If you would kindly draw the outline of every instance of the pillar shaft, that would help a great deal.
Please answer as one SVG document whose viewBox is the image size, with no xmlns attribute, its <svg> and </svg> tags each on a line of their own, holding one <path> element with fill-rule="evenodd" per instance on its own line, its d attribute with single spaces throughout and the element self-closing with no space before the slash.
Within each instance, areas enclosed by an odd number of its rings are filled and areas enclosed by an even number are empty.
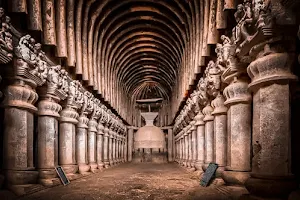
<svg viewBox="0 0 300 200">
<path fill-rule="evenodd" d="M 103 133 L 104 129 L 104 126 L 99 122 L 98 126 L 97 129 L 98 127 L 97 138 L 97 146 L 96 144 L 97 153 L 96 157 L 97 159 L 97 163 L 98 169 L 102 169 L 104 166 L 104 131 Z"/>
<path fill-rule="evenodd" d="M 103 149 L 104 165 L 106 169 L 109 165 L 109 145 L 110 141 L 109 134 L 109 130 L 106 126 L 104 129 L 104 133 L 103 148 Z"/>
<path fill-rule="evenodd" d="M 132 160 L 133 144 L 133 130 L 134 129 L 130 128 L 128 130 L 128 153 L 127 151 L 128 155 L 128 161 L 131 162 Z"/>
<path fill-rule="evenodd" d="M 205 168 L 207 167 L 209 163 L 214 162 L 214 122 L 214 118 L 211 114 L 213 110 L 211 106 L 208 104 L 203 110 L 204 117 L 203 120 L 205 124 Z"/>
<path fill-rule="evenodd" d="M 91 119 L 93 120 L 90 120 L 88 126 L 89 126 L 87 140 L 87 155 L 88 163 L 90 167 L 91 172 L 95 172 L 97 170 L 96 155 L 97 135 L 97 122 L 95 119 Z"/>
<path fill-rule="evenodd" d="M 193 158 L 192 152 L 193 154 L 192 149 L 192 132 L 190 128 L 188 135 L 188 167 L 193 167 L 191 166 L 192 160 L 192 156 Z"/>
<path fill-rule="evenodd" d="M 202 171 L 202 167 L 204 163 L 205 159 L 205 124 L 203 120 L 204 116 L 200 110 L 199 112 L 195 118 L 196 120 L 197 134 L 197 157 L 195 166 L 197 170 Z"/>
<path fill-rule="evenodd" d="M 109 138 L 108 151 L 108 155 L 109 165 L 112 166 L 113 164 L 113 132 L 111 131 L 109 131 Z"/>
<path fill-rule="evenodd" d="M 224 103 L 225 99 L 224 99 L 223 95 L 219 94 L 212 102 L 212 106 L 215 110 L 211 113 L 214 117 L 214 144 L 215 146 L 214 159 L 216 163 L 219 166 L 218 170 L 223 170 L 226 165 L 227 155 L 227 109 L 224 105 Z"/>
<path fill-rule="evenodd" d="M 196 134 L 197 131 L 195 126 L 194 124 L 191 131 L 192 143 L 192 161 L 191 165 L 194 169 L 195 168 L 195 164 L 197 159 L 197 142 L 196 144 L 197 140 L 196 136 L 197 132 Z"/>
<path fill-rule="evenodd" d="M 173 132 L 171 128 L 169 129 L 168 130 L 168 160 L 169 162 L 173 162 L 174 160 L 173 144 Z"/>
</svg>

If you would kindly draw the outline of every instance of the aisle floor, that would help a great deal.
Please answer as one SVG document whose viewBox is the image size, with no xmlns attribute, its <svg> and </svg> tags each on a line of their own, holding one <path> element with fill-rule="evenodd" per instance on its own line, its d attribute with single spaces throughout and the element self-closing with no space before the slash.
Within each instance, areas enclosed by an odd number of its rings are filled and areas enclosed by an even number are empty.
<svg viewBox="0 0 300 200">
<path fill-rule="evenodd" d="M 174 163 L 170 164 L 154 164 L 144 163 L 142 164 L 126 163 L 103 171 L 95 174 L 92 174 L 83 178 L 72 181 L 68 186 L 59 186 L 38 192 L 25 197 L 19 198 L 22 200 L 176 200 L 174 199 L 183 200 L 224 200 L 235 199 L 245 191 L 241 188 L 236 187 L 220 186 L 201 187 L 197 178 L 183 168 Z"/>
</svg>

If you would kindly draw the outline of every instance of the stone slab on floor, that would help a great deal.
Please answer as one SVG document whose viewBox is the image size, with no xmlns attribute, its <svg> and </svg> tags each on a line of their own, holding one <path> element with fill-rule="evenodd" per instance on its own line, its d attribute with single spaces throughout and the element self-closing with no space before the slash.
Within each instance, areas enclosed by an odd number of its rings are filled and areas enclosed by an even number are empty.
<svg viewBox="0 0 300 200">
<path fill-rule="evenodd" d="M 199 185 L 199 180 L 192 179 L 190 174 L 175 164 L 159 164 L 143 163 L 139 164 L 127 163 L 114 168 L 110 168 L 100 173 L 78 179 L 73 181 L 67 186 L 57 186 L 18 199 L 21 200 L 144 200 L 211 200 L 228 200 L 235 199 L 231 192 L 227 193 L 214 186 L 204 188 Z"/>
</svg>

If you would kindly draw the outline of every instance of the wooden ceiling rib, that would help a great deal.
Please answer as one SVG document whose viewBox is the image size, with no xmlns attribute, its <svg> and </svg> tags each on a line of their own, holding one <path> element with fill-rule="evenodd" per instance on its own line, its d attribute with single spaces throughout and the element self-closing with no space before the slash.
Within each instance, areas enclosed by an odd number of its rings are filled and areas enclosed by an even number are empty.
<svg viewBox="0 0 300 200">
<path fill-rule="evenodd" d="M 54 46 L 58 59 L 65 59 L 69 68 L 74 68 L 74 73 L 81 75 L 82 80 L 114 108 L 122 116 L 134 109 L 134 103 L 136 99 L 147 98 L 154 98 L 161 96 L 170 104 L 175 104 L 174 109 L 179 106 L 180 101 L 184 99 L 185 90 L 189 88 L 188 82 L 198 72 L 198 68 L 201 64 L 201 19 L 203 22 L 203 16 L 200 12 L 203 0 L 83 0 L 10 0 L 11 12 L 24 12 L 28 17 L 30 22 L 28 29 L 41 32 L 43 45 Z"/>
</svg>

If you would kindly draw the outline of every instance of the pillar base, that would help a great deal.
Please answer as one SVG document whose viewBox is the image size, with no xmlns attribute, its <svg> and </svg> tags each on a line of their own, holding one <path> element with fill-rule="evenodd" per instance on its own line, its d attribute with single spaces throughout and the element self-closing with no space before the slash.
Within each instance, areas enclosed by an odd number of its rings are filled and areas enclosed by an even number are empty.
<svg viewBox="0 0 300 200">
<path fill-rule="evenodd" d="M 96 173 L 98 171 L 99 167 L 100 166 L 96 163 L 89 163 L 90 169 L 90 170 L 92 173 Z"/>
<path fill-rule="evenodd" d="M 78 169 L 78 165 L 61 165 L 61 166 L 63 169 L 66 175 L 67 174 L 73 174 L 77 173 Z"/>
<path fill-rule="evenodd" d="M 50 187 L 55 186 L 61 184 L 61 182 L 59 178 L 50 178 L 46 179 L 39 179 L 39 183 L 44 186 L 46 187 Z"/>
<path fill-rule="evenodd" d="M 38 177 L 38 171 L 31 171 L 27 170 L 22 171 L 12 170 L 5 170 L 4 173 L 8 184 L 13 185 L 20 185 L 33 184 L 37 183 Z"/>
<path fill-rule="evenodd" d="M 109 168 L 110 167 L 110 163 L 107 161 L 105 161 L 104 164 L 104 168 Z"/>
<path fill-rule="evenodd" d="M 109 165 L 112 166 L 114 166 L 114 162 L 113 161 L 109 161 Z"/>
<path fill-rule="evenodd" d="M 22 196 L 28 194 L 32 194 L 32 193 L 45 189 L 43 188 L 45 187 L 40 184 L 27 184 L 23 185 L 9 185 L 6 187 L 16 195 L 18 196 Z"/>
<path fill-rule="evenodd" d="M 202 171 L 203 173 L 202 165 L 205 164 L 201 162 L 197 162 L 196 161 L 195 166 L 196 171 Z"/>
<path fill-rule="evenodd" d="M 57 185 L 61 184 L 60 183 L 60 179 L 59 181 L 57 173 L 55 169 L 39 169 L 39 180 L 38 182 L 44 186 L 49 187 Z"/>
<path fill-rule="evenodd" d="M 226 184 L 233 185 L 244 185 L 246 181 L 250 176 L 250 172 L 246 172 L 232 171 L 228 171 L 226 170 L 222 172 L 222 177 Z"/>
<path fill-rule="evenodd" d="M 294 176 L 274 176 L 255 174 L 251 173 L 251 176 L 245 183 L 246 188 L 249 192 L 251 196 L 253 196 L 270 199 L 274 198 L 275 199 L 286 199 L 290 193 L 298 188 L 298 184 L 295 180 Z"/>
<path fill-rule="evenodd" d="M 209 164 L 205 163 L 202 165 L 202 170 L 205 172 Z"/>
<path fill-rule="evenodd" d="M 80 174 L 84 174 L 90 171 L 90 166 L 84 163 L 85 164 L 78 164 L 78 169 L 80 170 L 78 170 Z"/>
</svg>

